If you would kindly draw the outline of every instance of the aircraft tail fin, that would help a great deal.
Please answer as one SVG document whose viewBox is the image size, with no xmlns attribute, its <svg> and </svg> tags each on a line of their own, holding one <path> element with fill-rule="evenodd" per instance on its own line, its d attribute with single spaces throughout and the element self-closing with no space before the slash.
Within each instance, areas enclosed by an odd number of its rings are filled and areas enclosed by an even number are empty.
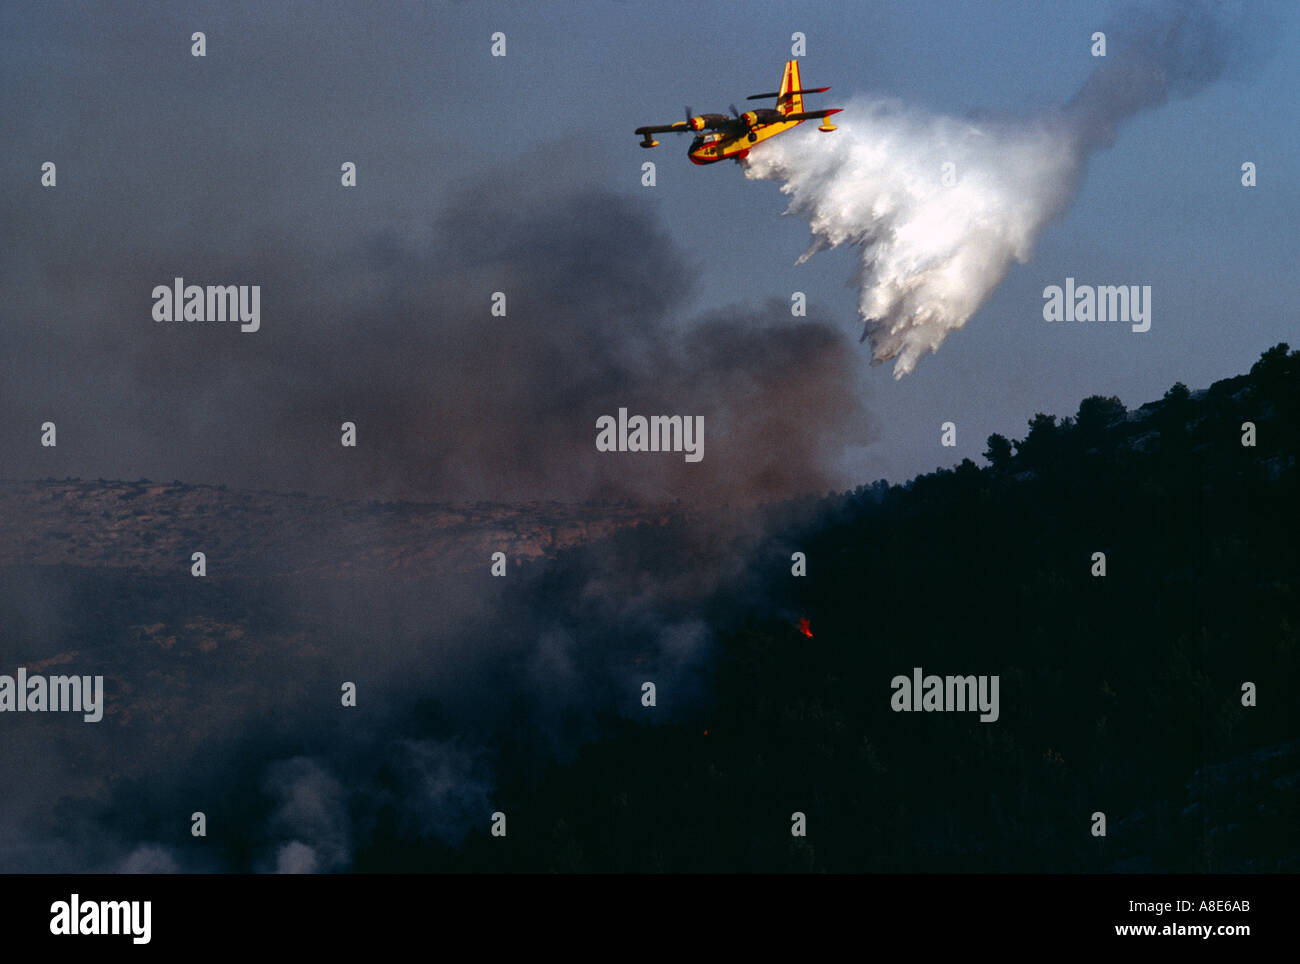
<svg viewBox="0 0 1300 964">
<path fill-rule="evenodd" d="M 803 112 L 802 90 L 800 83 L 799 63 L 795 58 L 786 62 L 776 107 L 781 114 L 799 113 Z"/>
</svg>

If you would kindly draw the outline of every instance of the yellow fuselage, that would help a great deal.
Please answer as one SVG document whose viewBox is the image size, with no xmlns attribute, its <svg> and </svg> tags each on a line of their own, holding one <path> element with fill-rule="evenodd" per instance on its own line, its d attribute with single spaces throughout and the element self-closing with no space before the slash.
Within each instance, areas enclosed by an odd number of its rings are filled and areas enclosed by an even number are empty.
<svg viewBox="0 0 1300 964">
<path fill-rule="evenodd" d="M 758 125 L 746 132 L 736 134 L 715 132 L 697 137 L 692 143 L 688 153 L 690 160 L 697 165 L 709 164 L 728 159 L 744 159 L 754 145 L 794 127 L 804 121 L 782 121 Z"/>
</svg>

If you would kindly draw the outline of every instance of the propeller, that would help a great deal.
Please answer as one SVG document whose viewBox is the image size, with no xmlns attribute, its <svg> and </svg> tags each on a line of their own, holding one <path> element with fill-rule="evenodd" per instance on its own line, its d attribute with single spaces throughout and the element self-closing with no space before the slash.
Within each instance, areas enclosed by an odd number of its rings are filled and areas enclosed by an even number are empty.
<svg viewBox="0 0 1300 964">
<path fill-rule="evenodd" d="M 734 119 L 739 119 L 740 117 L 739 113 L 735 104 L 733 103 L 729 106 Z"/>
</svg>

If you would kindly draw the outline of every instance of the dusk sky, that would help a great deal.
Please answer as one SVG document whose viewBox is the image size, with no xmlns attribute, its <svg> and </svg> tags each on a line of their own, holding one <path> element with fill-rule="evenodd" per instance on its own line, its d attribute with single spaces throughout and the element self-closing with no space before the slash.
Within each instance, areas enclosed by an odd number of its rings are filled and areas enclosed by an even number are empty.
<svg viewBox="0 0 1300 964">
<path fill-rule="evenodd" d="M 1251 4 L 1227 48 L 1221 78 L 1121 123 L 1114 145 L 1088 157 L 1077 192 L 964 327 L 898 381 L 861 343 L 853 250 L 827 250 L 796 266 L 810 242 L 808 220 L 788 215 L 777 182 L 748 180 L 732 162 L 697 168 L 686 159 L 687 138 L 663 134 L 658 151 L 640 150 L 632 128 L 680 120 L 684 104 L 708 113 L 778 85 L 794 31 L 805 33 L 804 85 L 833 87 L 808 107 L 842 107 L 866 98 L 894 97 L 905 111 L 1029 124 L 1068 103 L 1097 65 L 1088 38 L 1124 17 L 1122 4 L 906 2 L 865 4 L 553 3 L 521 6 L 448 3 L 169 4 L 165 8 L 67 3 L 8 3 L 0 14 L 5 132 L 1 279 L 8 297 L 0 346 L 6 476 L 158 477 L 313 489 L 312 474 L 297 480 L 289 454 L 275 472 L 249 466 L 319 415 L 325 445 L 350 407 L 328 405 L 329 375 L 288 421 L 258 423 L 259 411 L 293 408 L 295 380 L 310 381 L 318 359 L 291 373 L 282 359 L 336 349 L 360 356 L 357 386 L 460 367 L 464 399 L 519 373 L 432 335 L 415 348 L 391 332 L 434 330 L 410 305 L 478 312 L 518 346 L 556 318 L 528 308 L 523 289 L 508 320 L 488 317 L 488 296 L 513 279 L 464 269 L 417 291 L 384 273 L 429 246 L 432 226 L 453 205 L 484 212 L 471 237 L 492 238 L 492 209 L 535 211 L 563 191 L 592 197 L 565 215 L 587 244 L 616 196 L 646 235 L 654 276 L 637 299 L 662 317 L 642 332 L 663 339 L 723 312 L 735 320 L 788 308 L 792 291 L 807 292 L 810 318 L 843 335 L 857 361 L 815 405 L 840 407 L 816 442 L 830 468 L 784 488 L 896 480 L 980 454 L 991 431 L 1022 438 L 1035 411 L 1071 415 L 1084 395 L 1113 393 L 1134 408 L 1181 380 L 1194 389 L 1246 370 L 1267 346 L 1296 337 L 1292 296 L 1300 202 L 1300 124 L 1296 124 L 1296 17 L 1288 4 Z M 181 273 L 198 284 L 264 283 L 262 332 L 164 330 L 150 318 L 149 290 Z M 1152 286 L 1152 329 L 1044 323 L 1042 289 L 1065 281 Z M 612 340 L 647 324 L 616 296 L 602 322 Z M 780 374 L 745 404 L 790 405 L 807 391 L 794 374 L 779 396 Z M 367 346 L 353 311 L 363 301 L 393 326 Z M 37 426 L 48 417 L 60 423 L 57 456 L 37 446 Z M 472 471 L 429 494 L 474 497 Z M 951 419 L 959 427 L 957 448 L 940 448 L 940 426 Z M 357 162 L 358 187 L 340 188 L 339 164 Z M 715 391 L 730 394 L 747 371 L 743 359 Z M 555 423 L 576 439 L 595 435 L 585 413 L 581 424 Z M 57 188 L 39 186 L 41 163 L 57 162 Z M 207 57 L 191 57 L 190 33 L 206 32 Z M 493 31 L 507 34 L 507 56 L 489 55 Z M 641 163 L 656 162 L 657 186 L 641 186 Z M 1258 187 L 1240 185 L 1244 161 L 1257 165 Z M 612 243 L 632 263 L 637 248 L 626 238 Z M 400 277 L 424 277 L 415 262 Z"/>
</svg>

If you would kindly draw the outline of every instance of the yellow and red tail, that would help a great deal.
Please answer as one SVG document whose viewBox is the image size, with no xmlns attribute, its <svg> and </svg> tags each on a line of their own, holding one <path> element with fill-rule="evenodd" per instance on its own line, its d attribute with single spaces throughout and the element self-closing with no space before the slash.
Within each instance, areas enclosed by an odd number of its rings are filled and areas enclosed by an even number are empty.
<svg viewBox="0 0 1300 964">
<path fill-rule="evenodd" d="M 792 59 L 786 63 L 776 105 L 776 110 L 782 114 L 800 113 L 803 111 L 802 91 L 800 84 L 800 76 L 798 60 Z"/>
</svg>

